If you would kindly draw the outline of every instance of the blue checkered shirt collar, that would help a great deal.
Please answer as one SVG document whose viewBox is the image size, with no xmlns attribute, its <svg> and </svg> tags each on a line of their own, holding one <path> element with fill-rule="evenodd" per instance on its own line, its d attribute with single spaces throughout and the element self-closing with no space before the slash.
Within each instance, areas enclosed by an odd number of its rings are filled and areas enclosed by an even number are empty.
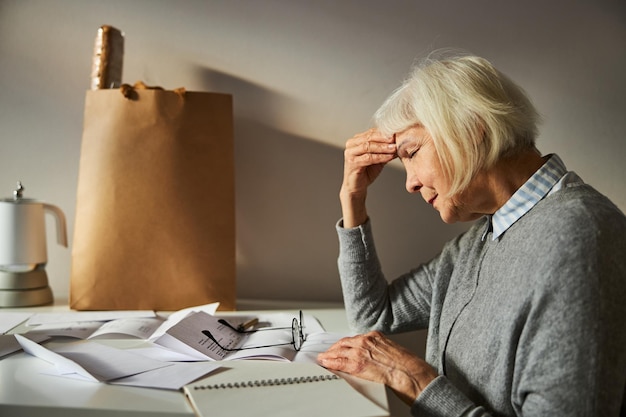
<svg viewBox="0 0 626 417">
<path fill-rule="evenodd" d="M 545 164 L 528 179 L 526 183 L 522 185 L 502 207 L 491 216 L 490 223 L 487 229 L 483 235 L 483 241 L 490 229 L 493 230 L 492 239 L 496 240 L 518 220 L 529 211 L 542 199 L 548 194 L 567 172 L 566 167 L 557 154 L 551 154 Z"/>
</svg>

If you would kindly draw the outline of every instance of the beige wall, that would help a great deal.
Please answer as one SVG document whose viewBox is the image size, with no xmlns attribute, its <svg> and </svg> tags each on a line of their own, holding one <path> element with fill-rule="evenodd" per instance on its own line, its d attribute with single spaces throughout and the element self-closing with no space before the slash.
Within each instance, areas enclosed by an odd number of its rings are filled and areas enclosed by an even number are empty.
<svg viewBox="0 0 626 417">
<path fill-rule="evenodd" d="M 341 301 L 341 292 L 336 271 L 337 246 L 334 225 L 340 214 L 337 195 L 341 181 L 343 142 L 355 132 L 368 128 L 371 114 L 404 77 L 415 57 L 437 47 L 463 48 L 487 57 L 526 88 L 545 118 L 539 145 L 543 153 L 558 152 L 569 166 L 626 210 L 624 183 L 626 176 L 626 81 L 626 6 L 619 0 L 530 1 L 309 0 L 258 0 L 188 1 L 0 0 L 0 197 L 9 197 L 18 178 L 25 183 L 28 195 L 60 206 L 66 212 L 71 246 L 81 133 L 84 91 L 88 88 L 93 42 L 98 26 L 111 23 L 126 33 L 124 82 L 144 81 L 149 84 L 233 93 L 235 98 L 238 271 L 238 294 L 245 298 Z M 425 203 L 404 191 L 404 175 L 399 165 L 385 171 L 370 193 L 370 209 L 385 270 L 390 278 L 433 256 L 444 242 L 464 229 L 465 225 L 445 226 Z M 48 277 L 56 297 L 68 297 L 71 250 L 56 246 L 50 220 Z M 423 355 L 423 332 L 394 336 L 397 341 Z M 392 398 L 393 415 L 408 415 L 407 409 Z"/>
<path fill-rule="evenodd" d="M 126 32 L 124 82 L 144 81 L 149 84 L 233 93 L 235 98 L 238 249 L 238 285 L 240 297 L 340 301 L 341 294 L 336 271 L 337 246 L 334 225 L 340 214 L 337 196 L 342 174 L 342 145 L 355 132 L 368 127 L 371 114 L 404 77 L 415 57 L 437 47 L 458 47 L 485 56 L 525 87 L 545 117 L 539 145 L 543 153 L 559 152 L 568 165 L 625 209 L 626 108 L 624 104 L 626 64 L 626 15 L 624 2 L 603 0 L 562 2 L 537 0 L 520 2 L 469 1 L 400 1 L 292 0 L 186 1 L 0 0 L 0 197 L 9 197 L 18 178 L 25 183 L 28 195 L 58 205 L 66 212 L 71 245 L 81 135 L 84 92 L 88 87 L 93 43 L 97 27 L 110 23 Z M 443 225 L 421 199 L 404 193 L 404 174 L 397 165 L 386 171 L 371 192 L 371 212 L 385 269 L 391 277 L 434 255 L 444 242 L 464 227 Z M 56 296 L 68 296 L 70 250 L 56 246 L 49 221 L 49 278 Z"/>
</svg>

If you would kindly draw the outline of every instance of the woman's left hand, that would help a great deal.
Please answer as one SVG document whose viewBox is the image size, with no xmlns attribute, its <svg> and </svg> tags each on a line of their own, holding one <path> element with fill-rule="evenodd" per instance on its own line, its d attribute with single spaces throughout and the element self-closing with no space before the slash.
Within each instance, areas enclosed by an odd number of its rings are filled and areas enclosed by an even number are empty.
<svg viewBox="0 0 626 417">
<path fill-rule="evenodd" d="M 406 403 L 411 405 L 428 384 L 438 376 L 437 371 L 422 359 L 375 330 L 366 334 L 341 339 L 333 345 L 325 352 L 318 355 L 318 363 L 324 367 L 333 370 L 340 371 L 369 380 L 382 383 L 388 386 Z"/>
</svg>

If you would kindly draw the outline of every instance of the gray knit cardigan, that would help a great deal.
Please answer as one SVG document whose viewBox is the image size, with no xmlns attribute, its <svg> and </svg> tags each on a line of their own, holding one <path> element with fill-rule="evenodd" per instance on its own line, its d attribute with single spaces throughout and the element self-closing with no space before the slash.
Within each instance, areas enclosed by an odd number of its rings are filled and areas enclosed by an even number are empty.
<svg viewBox="0 0 626 417">
<path fill-rule="evenodd" d="M 585 184 L 565 188 L 545 198 L 494 242 L 490 233 L 482 240 L 489 218 L 477 221 L 467 232 L 448 243 L 436 258 L 389 283 L 384 278 L 375 248 L 370 222 L 353 229 L 345 229 L 337 224 L 340 246 L 339 269 L 349 322 L 354 331 L 378 330 L 389 333 L 428 328 L 426 361 L 437 369 L 440 376 L 427 387 L 411 406 L 413 416 L 619 416 L 623 399 L 626 377 L 626 217 L 617 207 L 590 186 Z"/>
</svg>

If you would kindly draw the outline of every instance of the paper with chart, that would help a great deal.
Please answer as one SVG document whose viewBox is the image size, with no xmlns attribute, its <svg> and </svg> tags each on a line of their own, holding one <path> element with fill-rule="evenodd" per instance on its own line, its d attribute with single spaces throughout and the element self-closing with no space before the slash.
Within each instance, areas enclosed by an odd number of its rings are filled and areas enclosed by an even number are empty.
<svg viewBox="0 0 626 417">
<path fill-rule="evenodd" d="M 219 343 L 222 347 L 231 348 L 238 347 L 245 335 L 234 331 L 219 322 L 219 319 L 214 316 L 201 312 L 196 312 L 189 315 L 170 328 L 164 335 L 155 341 L 155 343 L 180 352 L 203 359 L 221 360 L 225 358 L 229 352 L 222 349 L 218 344 Z M 217 343 L 207 336 L 202 332 L 209 332 L 217 339 Z"/>
<path fill-rule="evenodd" d="M 259 322 L 269 326 L 260 328 L 253 332 L 245 333 L 239 333 L 220 322 L 220 318 L 199 312 L 189 315 L 168 330 L 165 335 L 154 342 L 168 348 L 202 360 L 262 359 L 283 361 L 302 362 L 315 362 L 317 353 L 325 351 L 330 345 L 338 340 L 342 335 L 325 332 L 317 320 L 310 316 L 304 315 L 306 338 L 299 352 L 294 349 L 291 323 L 293 319 L 292 315 L 282 313 L 258 315 Z M 242 350 L 229 351 L 221 348 Z"/>
</svg>

